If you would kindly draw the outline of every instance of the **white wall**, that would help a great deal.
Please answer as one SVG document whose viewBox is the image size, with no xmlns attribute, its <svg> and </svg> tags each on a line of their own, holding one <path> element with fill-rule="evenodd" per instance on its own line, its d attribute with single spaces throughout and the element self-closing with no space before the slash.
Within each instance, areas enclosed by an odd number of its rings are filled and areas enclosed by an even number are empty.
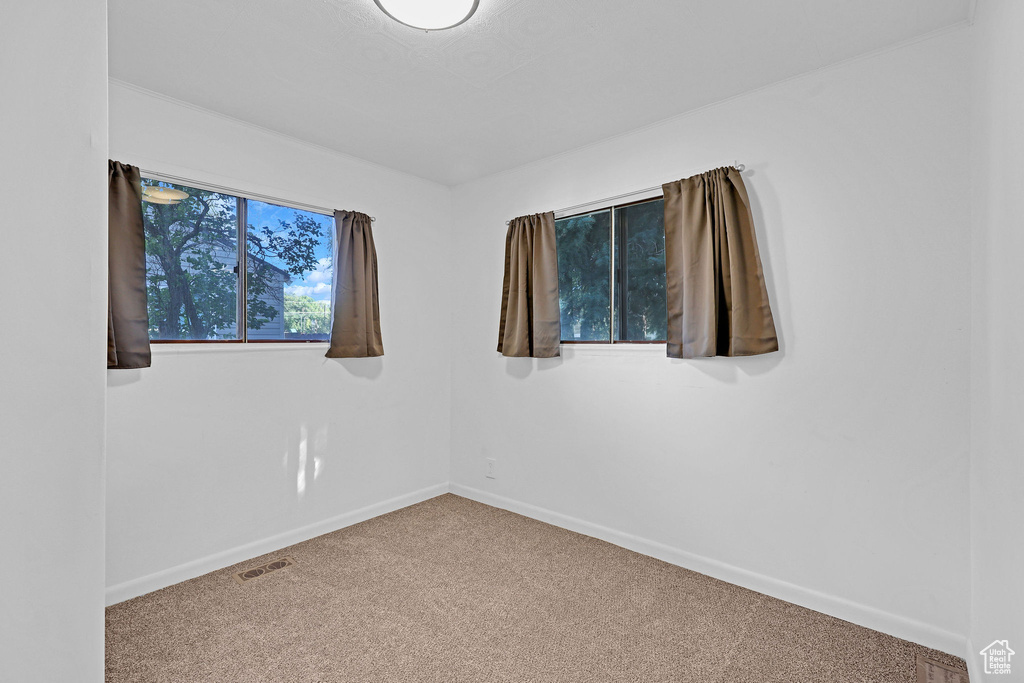
<svg viewBox="0 0 1024 683">
<path fill-rule="evenodd" d="M 1024 231 L 1021 202 L 1024 179 L 1024 87 L 1020 74 L 1024 59 L 1024 4 L 1014 0 L 983 0 L 978 3 L 975 28 L 973 137 L 974 207 L 972 390 L 973 403 L 971 483 L 972 517 L 972 595 L 970 664 L 972 681 L 997 680 L 1024 681 L 1024 496 L 1024 359 L 1019 348 L 1024 337 L 1024 257 Z M 997 639 L 1008 639 L 1016 654 L 1012 675 L 984 678 L 978 651 Z"/>
<path fill-rule="evenodd" d="M 775 85 L 670 121 L 522 168 L 460 186 L 454 191 L 456 284 L 453 363 L 452 478 L 455 491 L 561 523 L 823 611 L 961 654 L 968 611 L 968 517 L 970 260 L 968 150 L 969 31 L 962 29 Z M 612 349 L 564 346 L 561 360 L 504 359 L 495 352 L 502 277 L 504 222 L 513 216 L 559 208 L 648 187 L 734 161 L 744 162 L 770 295 L 781 337 L 781 353 L 753 358 L 671 361 L 660 347 Z M 497 458 L 497 479 L 484 478 L 484 458 Z"/>
<path fill-rule="evenodd" d="M 981 0 L 975 29 L 975 238 L 972 264 L 966 259 L 966 36 L 956 32 L 759 91 L 664 124 L 455 190 L 455 241 L 448 232 L 448 190 L 124 88 L 112 88 L 111 157 L 162 171 L 376 215 L 386 356 L 382 361 L 326 361 L 320 347 L 158 348 L 151 370 L 109 373 L 108 587 L 120 598 L 296 538 L 432 493 L 448 479 L 449 426 L 454 434 L 451 477 L 462 492 L 514 507 L 615 538 L 717 574 L 954 651 L 966 618 L 967 286 L 974 287 L 972 466 L 971 630 L 974 646 L 999 637 L 1021 642 L 1021 408 L 1019 221 L 1024 96 L 1019 78 L 1024 7 L 1009 0 Z M 2 357 L 0 493 L 2 543 L 26 563 L 8 563 L 0 603 L 0 657 L 5 675 L 18 680 L 102 680 L 105 231 L 106 83 L 105 2 L 66 2 L 6 11 L 0 29 L 0 62 L 34 64 L 0 74 L 0 156 L 11 161 L 0 170 L 9 205 L 4 235 L 10 254 L 45 254 L 45 259 L 9 258 L 0 273 L 3 291 L 33 294 L 3 297 L 3 320 L 33 322 L 7 330 Z M 744 161 L 783 349 L 774 357 L 669 362 L 656 350 L 567 349 L 561 362 L 506 360 L 494 354 L 504 219 L 663 182 L 736 159 Z M 454 242 L 458 281 L 424 262 L 443 256 Z M 451 316 L 456 347 L 449 358 L 438 322 Z M 483 479 L 483 457 L 499 458 L 498 479 Z M 524 435 L 505 423 L 534 423 Z M 633 428 L 614 425 L 625 411 Z"/>
<path fill-rule="evenodd" d="M 449 462 L 450 366 L 447 344 L 451 197 L 448 188 L 362 162 L 116 84 L 111 86 L 111 157 L 143 168 L 326 207 L 364 211 L 378 218 L 373 227 L 380 269 L 380 302 L 385 356 L 381 359 L 326 360 L 326 345 L 255 345 L 247 347 L 155 346 L 152 369 L 111 372 L 108 381 L 108 601 L 118 601 L 447 490 Z"/>
<path fill-rule="evenodd" d="M 1019 210 L 1024 94 L 1017 74 L 1024 7 L 1008 0 L 981 0 L 977 25 L 788 81 L 673 120 L 449 191 L 444 188 L 123 87 L 111 88 L 111 157 L 163 172 L 376 215 L 386 357 L 381 361 L 326 361 L 320 347 L 158 347 L 151 370 L 109 373 L 108 599 L 121 599 L 438 492 L 451 474 L 455 491 L 585 531 L 750 587 L 959 654 L 967 628 L 975 650 L 997 638 L 1024 639 L 1021 558 L 1021 361 L 1013 346 L 1022 333 Z M 745 164 L 782 352 L 759 358 L 669 361 L 660 347 L 564 347 L 561 361 L 506 360 L 494 353 L 505 219 L 643 188 L 736 160 Z M 16 546 L 47 538 L 84 558 L 95 551 L 97 418 L 96 386 L 82 374 L 54 407 L 83 434 L 56 478 L 50 459 L 65 437 L 16 411 L 3 414 L 17 430 L 11 449 L 47 455 L 18 463 L 4 484 L 48 475 L 57 512 L 22 527 L 4 526 Z M 95 326 L 97 279 L 69 299 L 69 279 L 46 281 L 80 328 Z M 96 233 L 61 238 L 64 271 L 97 267 Z M 4 375 L 37 392 L 39 369 L 16 361 Z M 33 491 L 17 486 L 3 496 L 11 510 L 22 510 Z M 60 129 L 76 142 L 83 127 L 103 139 L 86 118 Z M 28 266 L 5 270 L 5 292 L 32 272 Z M 21 241 L 54 244 L 51 232 L 16 233 Z M 44 127 L 34 106 L 23 108 L 24 125 Z M 483 477 L 487 457 L 498 458 L 497 479 Z M 82 87 L 83 107 L 98 106 Z M 90 204 L 74 198 L 76 217 Z M 53 527 L 70 515 L 78 525 Z M 32 612 L 41 629 L 47 613 Z"/>
<path fill-rule="evenodd" d="M 0 30 L 0 184 L 5 207 L 2 225 L 3 265 L 0 269 L 0 319 L 4 328 L 0 364 L 0 547 L 4 548 L 3 579 L 0 589 L 0 679 L 7 681 L 103 681 L 103 444 L 105 351 L 107 194 L 106 7 L 104 0 L 61 0 L 49 3 L 4 3 Z"/>
</svg>

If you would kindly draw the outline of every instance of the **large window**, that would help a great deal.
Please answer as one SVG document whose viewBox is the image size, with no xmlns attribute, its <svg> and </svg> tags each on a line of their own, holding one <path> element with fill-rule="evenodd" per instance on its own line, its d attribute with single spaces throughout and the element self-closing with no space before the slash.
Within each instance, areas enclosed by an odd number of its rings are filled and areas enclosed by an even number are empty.
<svg viewBox="0 0 1024 683">
<path fill-rule="evenodd" d="M 665 257 L 664 248 L 663 199 L 659 198 L 563 218 L 555 222 L 558 255 L 561 325 L 562 342 L 660 342 L 666 340 Z"/>
<path fill-rule="evenodd" d="M 333 218 L 320 214 L 182 185 L 143 178 L 143 187 L 150 339 L 157 341 L 315 341 L 329 339 L 331 316 Z"/>
</svg>

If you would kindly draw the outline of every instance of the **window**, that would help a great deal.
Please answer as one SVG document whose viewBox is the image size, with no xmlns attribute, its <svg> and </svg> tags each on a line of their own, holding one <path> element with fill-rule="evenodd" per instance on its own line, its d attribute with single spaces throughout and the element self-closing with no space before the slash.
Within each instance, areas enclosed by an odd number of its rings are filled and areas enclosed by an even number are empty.
<svg viewBox="0 0 1024 683">
<path fill-rule="evenodd" d="M 555 221 L 558 253 L 561 329 L 562 342 L 662 342 L 666 339 L 667 315 L 665 292 L 665 265 L 663 199 L 657 198 L 559 219 Z"/>
<path fill-rule="evenodd" d="M 143 178 L 143 186 L 150 338 L 154 341 L 316 341 L 329 339 L 331 319 L 333 217 L 207 190 Z"/>
</svg>

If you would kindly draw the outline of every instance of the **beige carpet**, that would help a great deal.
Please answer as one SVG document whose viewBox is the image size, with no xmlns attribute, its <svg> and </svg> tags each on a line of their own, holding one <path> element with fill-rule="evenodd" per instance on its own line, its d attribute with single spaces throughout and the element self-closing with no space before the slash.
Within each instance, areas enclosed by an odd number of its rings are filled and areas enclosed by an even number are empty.
<svg viewBox="0 0 1024 683">
<path fill-rule="evenodd" d="M 108 608 L 106 646 L 108 682 L 314 683 L 400 681 L 491 683 L 507 681 L 525 682 L 864 683 L 915 683 L 918 652 L 958 669 L 966 669 L 960 659 L 744 589 L 587 537 L 449 494 Z M 241 584 L 232 574 L 286 556 L 296 564 Z"/>
</svg>

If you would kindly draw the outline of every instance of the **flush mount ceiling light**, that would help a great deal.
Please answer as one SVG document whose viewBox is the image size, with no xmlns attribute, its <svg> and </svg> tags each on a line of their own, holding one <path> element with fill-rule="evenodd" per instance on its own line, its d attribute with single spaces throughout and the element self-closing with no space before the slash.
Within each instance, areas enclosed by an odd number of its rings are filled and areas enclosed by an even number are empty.
<svg viewBox="0 0 1024 683">
<path fill-rule="evenodd" d="M 177 204 L 190 196 L 186 193 L 175 189 L 156 186 L 147 186 L 143 188 L 143 201 L 156 204 Z"/>
<path fill-rule="evenodd" d="M 479 0 L 374 0 L 378 7 L 386 14 L 398 22 L 411 27 L 427 31 L 448 29 L 464 23 L 475 13 Z"/>
</svg>

